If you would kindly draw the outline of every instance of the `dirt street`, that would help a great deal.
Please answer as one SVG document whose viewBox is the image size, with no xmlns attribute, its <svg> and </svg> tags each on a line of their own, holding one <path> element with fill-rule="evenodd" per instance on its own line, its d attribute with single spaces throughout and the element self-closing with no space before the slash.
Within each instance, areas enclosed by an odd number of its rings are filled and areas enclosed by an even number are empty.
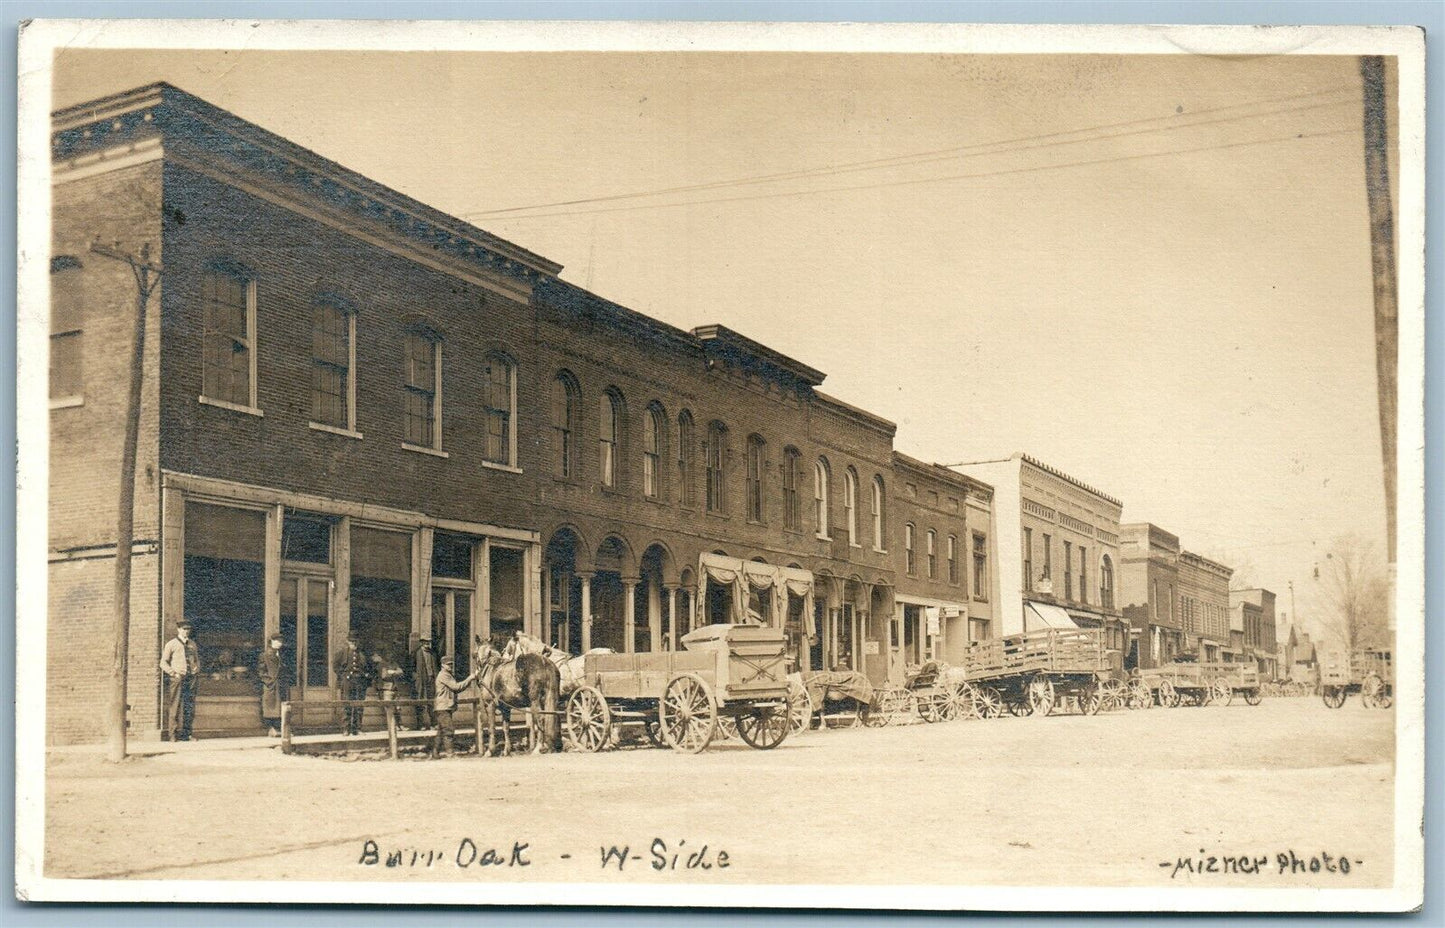
<svg viewBox="0 0 1445 928">
<path fill-rule="evenodd" d="M 115 768 L 90 752 L 52 752 L 47 787 L 46 876 L 166 879 L 367 879 L 498 880 L 759 882 L 1378 887 L 1389 885 L 1392 866 L 1393 712 L 1364 709 L 1356 699 L 1332 711 L 1317 699 L 1268 699 L 1259 707 L 1180 708 L 807 733 L 765 753 L 730 742 L 693 757 L 650 748 L 544 756 L 386 761 L 283 756 L 275 749 L 208 751 L 134 759 Z M 1175 868 L 1181 856 L 1198 866 L 1215 856 L 1217 872 L 1199 874 Z M 623 867 L 603 850 L 629 847 Z"/>
</svg>

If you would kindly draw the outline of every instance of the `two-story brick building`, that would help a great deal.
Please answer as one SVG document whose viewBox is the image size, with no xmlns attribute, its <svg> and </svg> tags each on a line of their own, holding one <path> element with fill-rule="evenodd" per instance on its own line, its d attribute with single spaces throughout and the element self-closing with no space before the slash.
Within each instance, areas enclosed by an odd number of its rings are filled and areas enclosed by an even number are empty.
<svg viewBox="0 0 1445 928">
<path fill-rule="evenodd" d="M 1179 573 L 1180 543 L 1178 537 L 1151 523 L 1126 523 L 1120 529 L 1119 600 L 1124 616 L 1130 621 L 1133 639 L 1127 663 L 1129 667 L 1152 668 L 1169 663 L 1185 651 L 1185 635 L 1179 599 Z"/>
<path fill-rule="evenodd" d="M 1200 661 L 1212 662 L 1222 660 L 1222 649 L 1229 644 L 1229 584 L 1233 568 L 1190 551 L 1180 551 L 1178 563 L 1179 603 L 1184 635 L 1185 650 L 1196 655 Z"/>
<path fill-rule="evenodd" d="M 900 679 L 904 665 L 990 632 L 1000 601 L 990 487 L 894 452 L 895 424 L 820 392 L 824 373 L 717 324 L 684 332 L 560 280 L 560 265 L 398 193 L 177 89 L 161 83 L 54 113 L 48 731 L 54 742 L 96 739 L 105 696 L 96 667 L 109 655 L 117 489 L 135 287 L 127 267 L 89 251 L 96 238 L 129 252 L 147 244 L 163 278 L 147 309 L 132 592 L 130 726 L 142 734 L 162 727 L 158 650 L 183 617 L 194 623 L 202 661 L 197 732 L 252 732 L 259 726 L 256 666 L 263 640 L 274 633 L 285 639 L 293 700 L 335 695 L 332 655 L 350 633 L 366 653 L 405 666 L 415 643 L 428 636 L 465 671 L 473 639 L 522 629 L 572 651 L 669 649 L 698 624 L 752 619 L 785 627 L 798 668 L 860 668 L 876 681 Z"/>
<path fill-rule="evenodd" d="M 1239 633 L 1233 659 L 1256 663 L 1262 678 L 1271 680 L 1278 679 L 1279 661 L 1276 625 L 1276 594 L 1266 589 L 1253 589 L 1231 591 L 1231 633 Z"/>
</svg>

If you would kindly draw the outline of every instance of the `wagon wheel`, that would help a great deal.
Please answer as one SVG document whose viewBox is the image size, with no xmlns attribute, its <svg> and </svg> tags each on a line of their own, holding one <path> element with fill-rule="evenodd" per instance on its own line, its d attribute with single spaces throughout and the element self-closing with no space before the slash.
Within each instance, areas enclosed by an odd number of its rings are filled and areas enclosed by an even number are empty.
<svg viewBox="0 0 1445 928">
<path fill-rule="evenodd" d="M 944 720 L 941 711 L 941 705 L 937 702 L 934 694 L 913 693 L 917 713 L 925 722 L 936 723 Z"/>
<path fill-rule="evenodd" d="M 779 745 L 788 735 L 791 729 L 791 719 L 789 705 L 785 702 L 780 706 L 764 705 L 755 707 L 750 711 L 735 718 L 736 732 L 742 740 L 752 748 L 763 750 L 769 750 Z"/>
<path fill-rule="evenodd" d="M 1049 715 L 1053 707 L 1055 696 L 1054 686 L 1050 679 L 1036 676 L 1029 681 L 1025 695 L 1028 714 L 1043 716 Z"/>
<path fill-rule="evenodd" d="M 1322 695 L 1322 700 L 1327 707 L 1334 709 L 1340 708 L 1346 702 L 1347 694 L 1343 687 L 1330 685 L 1323 688 Z"/>
<path fill-rule="evenodd" d="M 1016 717 L 1023 717 L 1029 714 L 1030 710 L 1026 697 L 1022 699 L 1007 702 L 1009 713 Z"/>
<path fill-rule="evenodd" d="M 1216 680 L 1209 687 L 1206 697 L 1208 704 L 1226 707 L 1231 704 L 1233 695 L 1233 688 L 1226 680 Z"/>
<path fill-rule="evenodd" d="M 973 687 L 965 682 L 953 687 L 949 693 L 949 700 L 953 718 L 966 719 L 975 719 L 979 717 L 975 692 Z"/>
<path fill-rule="evenodd" d="M 1129 709 L 1135 710 L 1151 708 L 1154 703 L 1153 691 L 1141 680 L 1133 680 L 1126 687 L 1126 704 Z"/>
<path fill-rule="evenodd" d="M 810 726 L 813 713 L 813 704 L 807 689 L 799 681 L 790 679 L 788 683 L 788 697 L 790 728 L 792 735 L 796 736 L 806 731 Z"/>
<path fill-rule="evenodd" d="M 1261 690 L 1257 687 L 1244 690 L 1243 695 L 1246 704 L 1250 706 L 1256 706 L 1260 704 L 1262 700 Z"/>
<path fill-rule="evenodd" d="M 1103 693 L 1099 684 L 1095 681 L 1089 681 L 1077 696 L 1080 709 L 1085 715 L 1096 715 L 1102 708 L 1104 701 Z"/>
<path fill-rule="evenodd" d="M 662 738 L 674 749 L 688 753 L 698 753 L 705 749 L 715 734 L 717 714 L 715 702 L 707 683 L 696 674 L 688 673 L 673 678 L 667 684 L 658 708 Z"/>
<path fill-rule="evenodd" d="M 1113 711 L 1125 708 L 1128 703 L 1128 690 L 1122 681 L 1110 678 L 1103 681 L 1099 685 L 1101 700 L 1100 711 Z"/>
<path fill-rule="evenodd" d="M 736 717 L 725 715 L 719 715 L 717 721 L 717 732 L 716 737 L 722 740 L 735 740 L 739 734 L 739 730 Z"/>
<path fill-rule="evenodd" d="M 598 752 L 609 743 L 611 736 L 611 711 L 599 690 L 589 685 L 582 685 L 570 695 L 565 708 L 565 730 L 573 745 L 580 751 L 590 753 Z"/>
<path fill-rule="evenodd" d="M 1392 701 L 1387 693 L 1383 679 L 1377 673 L 1369 673 L 1361 684 L 1361 702 L 1368 708 L 1389 708 Z"/>
<path fill-rule="evenodd" d="M 864 724 L 868 727 L 876 728 L 888 725 L 895 721 L 895 716 L 900 710 L 901 700 L 898 691 L 891 689 L 885 689 L 877 692 L 864 717 Z"/>
<path fill-rule="evenodd" d="M 1166 679 L 1161 681 L 1157 695 L 1158 703 L 1161 707 L 1170 708 L 1177 707 L 1182 700 L 1181 694 L 1176 689 L 1172 681 Z"/>
<path fill-rule="evenodd" d="M 1002 712 L 1003 704 L 1002 698 L 997 690 L 991 687 L 979 687 L 974 690 L 976 709 L 978 717 L 985 719 L 997 718 Z"/>
</svg>

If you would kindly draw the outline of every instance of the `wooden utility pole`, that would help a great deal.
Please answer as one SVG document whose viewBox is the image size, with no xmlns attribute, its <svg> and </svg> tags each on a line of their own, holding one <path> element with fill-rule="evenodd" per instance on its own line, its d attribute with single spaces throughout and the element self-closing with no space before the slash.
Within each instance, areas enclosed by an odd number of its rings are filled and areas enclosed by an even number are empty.
<svg viewBox="0 0 1445 928">
<path fill-rule="evenodd" d="M 1389 148 L 1384 59 L 1379 56 L 1362 56 L 1359 64 L 1362 81 L 1365 176 L 1370 226 L 1377 369 L 1377 385 L 1387 519 L 1387 542 L 1388 560 L 1392 570 L 1396 560 L 1396 475 L 1398 316 L 1393 214 L 1388 155 Z"/>
<path fill-rule="evenodd" d="M 130 619 L 131 563 L 134 528 L 134 493 L 143 372 L 147 306 L 151 294 L 159 283 L 162 269 L 149 261 L 150 243 L 143 244 L 138 254 L 121 252 L 119 245 L 105 246 L 95 241 L 89 250 L 96 255 L 126 263 L 131 270 L 137 289 L 125 433 L 119 486 L 114 587 L 114 629 L 115 647 L 111 671 L 111 697 L 107 719 L 109 761 L 118 762 L 126 757 L 128 658 Z"/>
</svg>

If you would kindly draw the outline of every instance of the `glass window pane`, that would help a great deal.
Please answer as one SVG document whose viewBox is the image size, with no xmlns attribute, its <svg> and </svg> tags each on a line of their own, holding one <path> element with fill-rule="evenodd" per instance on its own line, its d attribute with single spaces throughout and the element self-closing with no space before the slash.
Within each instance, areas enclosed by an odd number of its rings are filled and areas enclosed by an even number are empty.
<svg viewBox="0 0 1445 928">
<path fill-rule="evenodd" d="M 432 569 L 433 575 L 437 577 L 468 580 L 472 579 L 472 552 L 475 541 L 466 537 L 437 533 L 434 538 L 433 546 Z"/>
<path fill-rule="evenodd" d="M 412 535 L 408 533 L 353 527 L 351 536 L 350 629 L 356 634 L 359 646 L 368 654 L 381 654 L 403 667 L 410 667 L 411 593 L 411 563 Z"/>
<path fill-rule="evenodd" d="M 330 685 L 328 584 L 324 581 L 308 580 L 306 584 L 307 594 L 307 635 L 306 680 L 308 687 L 324 687 Z"/>
<path fill-rule="evenodd" d="M 287 512 L 283 521 L 282 559 L 286 560 L 325 564 L 330 563 L 330 547 L 331 523 L 322 519 L 309 518 L 304 515 Z"/>
</svg>

